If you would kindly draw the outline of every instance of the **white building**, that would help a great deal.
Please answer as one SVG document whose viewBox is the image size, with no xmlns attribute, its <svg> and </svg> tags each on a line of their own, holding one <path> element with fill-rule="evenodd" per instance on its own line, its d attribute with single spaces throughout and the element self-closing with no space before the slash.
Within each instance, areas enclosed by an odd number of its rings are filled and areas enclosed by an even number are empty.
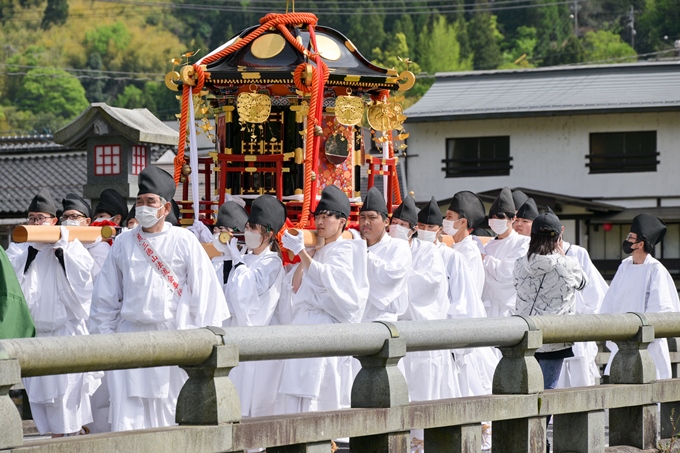
<svg viewBox="0 0 680 453">
<path fill-rule="evenodd" d="M 528 195 L 536 195 L 538 205 L 550 205 L 565 221 L 566 239 L 588 248 L 594 261 L 604 273 L 613 273 L 621 258 L 621 244 L 635 215 L 643 211 L 656 215 L 668 223 L 668 234 L 655 255 L 680 277 L 680 89 L 680 65 L 676 62 L 550 68 L 544 69 L 438 74 L 432 87 L 420 101 L 407 110 L 408 150 L 407 175 L 408 189 L 414 192 L 418 201 L 426 201 L 433 195 L 444 204 L 458 190 L 468 190 L 492 196 L 502 187 L 525 188 Z"/>
</svg>

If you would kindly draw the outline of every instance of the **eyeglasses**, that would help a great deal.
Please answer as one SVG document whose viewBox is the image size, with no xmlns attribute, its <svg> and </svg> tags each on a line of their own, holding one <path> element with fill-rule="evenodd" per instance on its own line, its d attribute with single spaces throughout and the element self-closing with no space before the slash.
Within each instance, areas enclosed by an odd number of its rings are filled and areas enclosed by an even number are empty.
<svg viewBox="0 0 680 453">
<path fill-rule="evenodd" d="M 28 217 L 27 220 L 28 224 L 42 224 L 47 220 L 55 217 L 51 216 L 47 217 L 43 216 L 38 216 L 36 217 Z"/>
<path fill-rule="evenodd" d="M 626 238 L 625 240 L 629 242 L 636 243 L 640 240 L 639 239 L 637 236 L 637 234 L 634 238 L 633 235 L 635 233 L 629 233 Z"/>
<path fill-rule="evenodd" d="M 60 221 L 74 220 L 78 220 L 82 218 L 85 218 L 85 215 L 79 214 L 73 214 L 69 215 L 63 215 L 60 217 Z"/>
</svg>

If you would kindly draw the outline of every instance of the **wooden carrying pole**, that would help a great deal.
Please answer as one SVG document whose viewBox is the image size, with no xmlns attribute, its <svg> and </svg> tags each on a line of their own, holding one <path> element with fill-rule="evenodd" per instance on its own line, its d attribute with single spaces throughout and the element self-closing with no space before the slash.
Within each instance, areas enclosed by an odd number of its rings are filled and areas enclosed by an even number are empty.
<svg viewBox="0 0 680 453">
<path fill-rule="evenodd" d="M 61 239 L 61 226 L 19 225 L 13 231 L 13 241 L 17 243 L 29 242 L 44 243 L 55 243 Z M 69 231 L 69 241 L 76 239 L 83 243 L 91 243 L 96 241 L 101 235 L 102 227 L 80 226 L 68 226 L 64 227 Z"/>
</svg>

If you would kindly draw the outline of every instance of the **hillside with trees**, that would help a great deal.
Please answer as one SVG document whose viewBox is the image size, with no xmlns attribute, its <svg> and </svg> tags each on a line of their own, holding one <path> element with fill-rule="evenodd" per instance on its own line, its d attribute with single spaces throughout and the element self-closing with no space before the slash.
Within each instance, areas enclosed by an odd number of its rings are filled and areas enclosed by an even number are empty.
<svg viewBox="0 0 680 453">
<path fill-rule="evenodd" d="M 183 53 L 199 49 L 198 57 L 219 46 L 245 27 L 258 24 L 259 18 L 270 12 L 285 12 L 287 0 L 0 0 L 0 41 L 3 47 L 0 62 L 0 135 L 53 132 L 71 120 L 92 101 L 128 108 L 145 107 L 163 119 L 172 119 L 179 109 L 177 99 L 163 84 L 163 76 Z M 321 24 L 345 33 L 366 57 L 380 65 L 401 70 L 407 66 L 419 75 L 417 84 L 409 93 L 411 103 L 428 89 L 436 72 L 527 68 L 574 64 L 609 64 L 679 58 L 674 43 L 680 39 L 680 3 L 674 0 L 337 0 L 295 1 L 295 10 L 315 12 Z"/>
</svg>

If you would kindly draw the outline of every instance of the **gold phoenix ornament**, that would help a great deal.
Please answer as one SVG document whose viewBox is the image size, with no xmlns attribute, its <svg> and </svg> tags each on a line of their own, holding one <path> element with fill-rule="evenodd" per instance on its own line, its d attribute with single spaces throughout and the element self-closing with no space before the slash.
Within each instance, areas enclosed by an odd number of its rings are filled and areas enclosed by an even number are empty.
<svg viewBox="0 0 680 453">
<path fill-rule="evenodd" d="M 267 94 L 253 93 L 240 93 L 237 98 L 237 109 L 239 116 L 240 122 L 244 122 L 260 124 L 266 122 L 270 116 L 271 108 L 271 99 Z"/>
<path fill-rule="evenodd" d="M 358 124 L 361 122 L 364 112 L 364 104 L 362 99 L 358 97 L 347 95 L 349 96 L 337 96 L 335 102 L 335 115 L 338 122 L 339 123 L 346 126 L 353 126 Z"/>
<path fill-rule="evenodd" d="M 373 129 L 380 131 L 387 131 L 400 128 L 407 116 L 403 115 L 403 107 L 398 103 L 386 103 L 377 103 L 371 106 L 367 110 L 367 118 L 370 125 Z"/>
</svg>

